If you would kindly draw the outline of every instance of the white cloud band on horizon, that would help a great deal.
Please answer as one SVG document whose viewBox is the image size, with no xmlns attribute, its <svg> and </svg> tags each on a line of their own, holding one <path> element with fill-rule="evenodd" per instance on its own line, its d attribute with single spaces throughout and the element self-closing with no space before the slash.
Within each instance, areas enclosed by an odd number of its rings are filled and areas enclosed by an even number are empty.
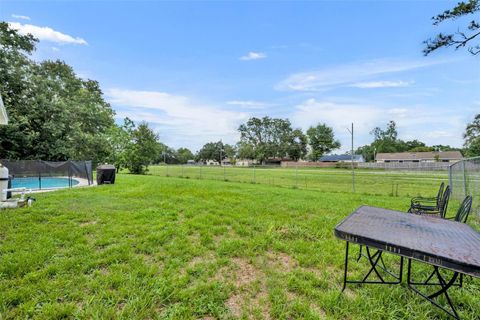
<svg viewBox="0 0 480 320">
<path fill-rule="evenodd" d="M 317 91 L 328 90 L 337 87 L 341 87 L 358 85 L 364 83 L 371 88 L 376 87 L 384 87 L 390 85 L 390 87 L 399 86 L 406 83 L 401 82 L 375 81 L 372 78 L 426 67 L 446 62 L 438 60 L 418 60 L 406 61 L 387 59 L 381 59 L 364 62 L 340 65 L 312 71 L 296 73 L 289 76 L 274 87 L 278 90 L 293 91 Z"/>
<path fill-rule="evenodd" d="M 12 19 L 13 18 L 25 20 L 31 20 L 31 18 L 30 17 L 25 15 L 11 14 Z"/>
<path fill-rule="evenodd" d="M 241 57 L 239 59 L 244 61 L 255 60 L 263 59 L 267 58 L 267 55 L 265 53 L 261 52 L 254 52 L 252 51 L 248 53 L 248 54 Z"/>
<path fill-rule="evenodd" d="M 466 120 L 456 113 L 440 112 L 420 106 L 409 106 L 395 107 L 376 105 L 370 105 L 358 103 L 339 103 L 331 101 L 325 101 L 314 99 L 309 99 L 296 105 L 290 117 L 294 126 L 298 125 L 305 130 L 310 126 L 321 122 L 333 127 L 335 134 L 340 140 L 342 144 L 342 151 L 348 151 L 350 144 L 350 135 L 346 129 L 353 121 L 355 128 L 355 148 L 371 143 L 373 138 L 370 134 L 371 130 L 377 126 L 384 128 L 389 121 L 393 120 L 397 123 L 399 138 L 407 140 L 418 139 L 430 145 L 447 144 L 454 146 L 462 146 L 462 134 Z"/>
<path fill-rule="evenodd" d="M 42 27 L 29 24 L 23 24 L 16 22 L 8 22 L 9 26 L 14 29 L 18 30 L 19 33 L 24 35 L 31 34 L 40 40 L 52 42 L 62 44 L 72 44 L 87 45 L 88 43 L 83 39 L 78 37 L 74 37 L 55 30 L 49 27 Z"/>
<path fill-rule="evenodd" d="M 187 147 L 197 151 L 204 143 L 221 140 L 228 143 L 235 143 L 239 137 L 237 127 L 249 117 L 247 113 L 225 110 L 218 106 L 208 105 L 197 103 L 186 97 L 157 91 L 144 91 L 120 89 L 115 88 L 106 91 L 106 96 L 108 101 L 117 108 L 117 117 L 128 117 L 135 121 L 145 121 L 152 124 L 158 131 L 162 141 L 177 148 Z"/>
<path fill-rule="evenodd" d="M 348 86 L 352 87 L 364 89 L 379 88 L 389 88 L 406 87 L 410 86 L 415 83 L 413 82 L 415 81 L 404 81 L 400 80 L 396 81 L 371 81 L 354 83 Z"/>
<path fill-rule="evenodd" d="M 274 104 L 257 101 L 247 100 L 231 100 L 226 102 L 227 105 L 231 105 L 236 106 L 247 109 L 264 109 L 269 107 L 274 106 Z"/>
</svg>

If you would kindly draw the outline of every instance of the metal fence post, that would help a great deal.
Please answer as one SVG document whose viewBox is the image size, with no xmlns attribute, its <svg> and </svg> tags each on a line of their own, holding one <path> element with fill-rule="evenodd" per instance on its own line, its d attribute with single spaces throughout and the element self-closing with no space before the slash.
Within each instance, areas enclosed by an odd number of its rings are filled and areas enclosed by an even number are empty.
<svg viewBox="0 0 480 320">
<path fill-rule="evenodd" d="M 202 167 L 200 164 L 199 169 L 199 179 L 202 179 Z"/>
<path fill-rule="evenodd" d="M 169 175 L 168 166 L 169 165 L 165 164 L 166 168 L 166 177 L 170 176 Z"/>
<path fill-rule="evenodd" d="M 448 173 L 449 185 L 452 192 L 454 192 L 453 188 L 454 188 L 452 176 L 452 168 L 454 164 L 453 164 L 448 167 Z"/>
<path fill-rule="evenodd" d="M 464 183 L 464 196 L 465 198 L 468 194 L 467 182 L 466 171 L 465 164 L 465 160 L 462 160 L 463 177 Z"/>
<path fill-rule="evenodd" d="M 183 179 L 184 175 L 184 165 L 181 165 L 181 176 Z"/>
<path fill-rule="evenodd" d="M 224 164 L 223 169 L 223 180 L 226 181 L 226 168 Z"/>
<path fill-rule="evenodd" d="M 256 167 L 254 163 L 253 168 L 253 182 L 255 185 L 256 181 L 256 174 L 255 169 Z"/>
</svg>

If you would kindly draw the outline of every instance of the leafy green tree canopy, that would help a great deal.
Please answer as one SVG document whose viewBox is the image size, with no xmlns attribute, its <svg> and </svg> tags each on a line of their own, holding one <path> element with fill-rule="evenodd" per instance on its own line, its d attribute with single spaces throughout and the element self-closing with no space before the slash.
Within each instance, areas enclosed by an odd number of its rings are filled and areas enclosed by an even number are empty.
<svg viewBox="0 0 480 320">
<path fill-rule="evenodd" d="M 127 158 L 127 151 L 129 147 L 132 142 L 132 137 L 135 126 L 134 122 L 128 118 L 125 118 L 123 125 L 115 125 L 111 127 L 107 135 L 108 143 L 111 149 L 110 155 L 107 157 L 106 162 L 110 163 L 115 165 L 117 171 L 121 170 L 122 168 L 126 168 Z"/>
<path fill-rule="evenodd" d="M 193 153 L 187 148 L 179 148 L 177 151 L 178 159 L 179 163 L 184 164 L 186 164 L 188 160 L 192 160 L 196 158 L 195 157 Z"/>
<path fill-rule="evenodd" d="M 305 156 L 307 149 L 307 141 L 306 137 L 300 129 L 292 129 L 289 119 L 277 119 L 268 117 L 260 118 L 252 117 L 246 123 L 241 125 L 238 130 L 241 136 L 240 142 L 245 149 L 245 145 L 250 145 L 256 159 L 262 162 L 269 158 L 278 158 L 289 157 L 292 159 L 297 160 Z"/>
<path fill-rule="evenodd" d="M 467 125 L 464 135 L 464 146 L 466 150 L 466 155 L 470 157 L 480 156 L 480 114 L 477 114 L 472 122 Z"/>
<path fill-rule="evenodd" d="M 36 39 L 30 35 L 25 36 L 10 28 L 7 23 L 0 22 L 0 89 L 10 120 L 8 125 L 0 127 L 0 158 L 24 159 L 63 160 L 71 159 L 82 160 L 92 160 L 96 163 L 103 162 L 108 158 L 111 151 L 108 134 L 114 125 L 113 117 L 114 113 L 109 104 L 105 102 L 101 89 L 96 81 L 80 79 L 70 66 L 61 61 L 50 61 L 36 62 L 29 57 L 35 49 Z"/>
<path fill-rule="evenodd" d="M 222 141 L 217 141 L 219 142 L 211 142 L 207 143 L 197 152 L 196 159 L 199 161 L 203 161 L 214 160 L 220 163 L 221 161 L 227 157 L 224 150 L 224 145 Z"/>
<path fill-rule="evenodd" d="M 308 138 L 311 149 L 311 155 L 310 153 L 311 160 L 318 161 L 319 158 L 325 154 L 329 153 L 334 150 L 340 148 L 341 145 L 339 141 L 335 139 L 333 129 L 325 124 L 320 123 L 315 126 L 310 127 L 307 131 Z"/>
<path fill-rule="evenodd" d="M 148 170 L 148 166 L 154 162 L 158 155 L 160 147 L 158 135 L 150 128 L 146 122 L 142 122 L 132 133 L 132 143 L 128 145 L 126 153 L 126 166 L 132 174 L 145 174 Z"/>
</svg>

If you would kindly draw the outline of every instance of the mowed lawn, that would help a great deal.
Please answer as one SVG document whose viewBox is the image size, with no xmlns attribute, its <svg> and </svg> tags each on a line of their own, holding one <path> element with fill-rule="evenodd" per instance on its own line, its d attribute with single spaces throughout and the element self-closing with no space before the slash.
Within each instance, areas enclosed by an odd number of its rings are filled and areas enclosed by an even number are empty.
<svg viewBox="0 0 480 320">
<path fill-rule="evenodd" d="M 22 318 L 141 319 L 417 319 L 447 318 L 444 314 L 404 286 L 350 286 L 341 294 L 345 243 L 335 238 L 333 232 L 334 226 L 361 204 L 366 204 L 402 210 L 408 209 L 409 198 L 405 196 L 372 195 L 283 188 L 268 185 L 121 174 L 115 185 L 73 189 L 39 194 L 33 208 L 0 211 L 0 319 Z M 452 288 L 451 295 L 464 319 L 476 319 L 480 313 L 480 281 L 466 276 L 464 288 Z M 352 276 L 359 276 L 368 269 L 365 258 L 356 263 L 351 259 Z M 391 256 L 386 262 L 395 266 L 399 260 Z M 412 195 L 418 189 L 412 183 Z"/>
<path fill-rule="evenodd" d="M 166 166 L 150 166 L 149 174 L 167 177 L 177 177 L 249 183 L 264 184 L 274 186 L 291 187 L 300 189 L 348 193 L 352 191 L 352 174 L 349 169 L 327 168 L 299 168 L 261 167 L 211 166 L 170 165 Z M 415 196 L 421 194 L 432 195 L 442 181 L 448 182 L 448 171 L 420 171 L 414 172 L 373 170 L 361 169 L 355 171 L 355 189 L 359 193 L 371 195 Z"/>
</svg>

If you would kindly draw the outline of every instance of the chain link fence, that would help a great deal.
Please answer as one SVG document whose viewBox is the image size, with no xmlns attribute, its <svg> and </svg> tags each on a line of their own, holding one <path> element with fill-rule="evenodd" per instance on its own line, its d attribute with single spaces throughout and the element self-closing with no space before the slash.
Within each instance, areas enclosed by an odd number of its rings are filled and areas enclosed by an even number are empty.
<svg viewBox="0 0 480 320">
<path fill-rule="evenodd" d="M 449 171 L 449 182 L 452 192 L 452 198 L 459 203 L 468 195 L 472 196 L 473 200 L 472 207 L 478 218 L 480 215 L 480 157 L 475 157 L 462 160 L 450 166 Z"/>
<path fill-rule="evenodd" d="M 270 166 L 258 165 L 246 167 L 236 166 L 181 165 L 158 165 L 149 167 L 149 174 L 168 177 L 236 182 L 256 184 L 261 184 L 299 189 L 315 190 L 329 192 L 353 192 L 352 183 L 352 174 L 350 168 L 329 168 L 293 167 L 283 168 L 279 166 Z M 409 197 L 422 196 L 431 197 L 435 196 L 441 182 L 448 183 L 448 170 L 405 171 L 401 170 L 355 169 L 355 194 L 380 195 L 399 197 Z"/>
</svg>

